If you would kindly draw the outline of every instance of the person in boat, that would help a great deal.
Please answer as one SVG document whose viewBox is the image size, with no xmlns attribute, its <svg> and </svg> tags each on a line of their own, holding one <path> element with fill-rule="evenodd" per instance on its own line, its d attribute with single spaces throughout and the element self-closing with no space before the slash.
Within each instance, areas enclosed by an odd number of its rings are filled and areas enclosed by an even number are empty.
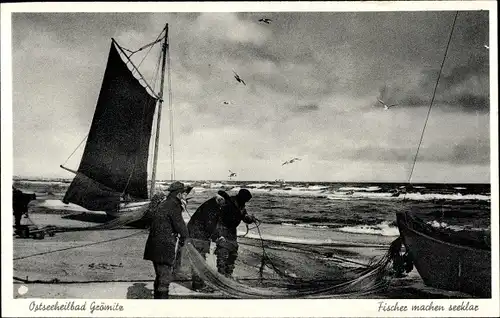
<svg viewBox="0 0 500 318">
<path fill-rule="evenodd" d="M 165 200 L 161 201 L 157 207 L 149 210 L 145 215 L 144 220 L 149 226 L 149 235 L 146 244 L 144 254 L 144 259 L 153 262 L 156 277 L 154 283 L 154 299 L 169 299 L 169 287 L 172 280 L 174 263 L 176 262 L 176 246 L 178 242 L 179 248 L 183 246 L 185 241 L 189 236 L 188 230 L 181 213 L 186 209 L 186 197 L 193 188 L 185 186 L 182 182 L 177 181 L 171 184 L 167 190 L 168 194 Z"/>
<path fill-rule="evenodd" d="M 190 219 L 187 225 L 191 241 L 196 250 L 206 259 L 206 254 L 210 252 L 210 245 L 211 241 L 214 241 L 212 237 L 216 230 L 218 221 L 220 217 L 221 211 L 225 201 L 223 195 L 224 195 L 223 191 L 219 191 L 216 195 L 200 205 Z M 192 289 L 195 290 L 211 291 L 211 289 L 205 286 L 205 284 L 201 278 L 192 270 Z"/>
<path fill-rule="evenodd" d="M 28 206 L 29 202 L 36 199 L 35 193 L 24 193 L 20 190 L 12 186 L 13 192 L 13 212 L 15 219 L 15 229 L 18 230 L 21 226 L 21 219 L 23 215 L 28 213 Z"/>
<path fill-rule="evenodd" d="M 253 197 L 248 189 L 241 189 L 236 196 L 229 196 L 225 191 L 220 191 L 219 194 L 224 198 L 224 202 L 221 211 L 216 230 L 213 236 L 215 238 L 216 246 L 215 254 L 217 259 L 217 266 L 218 272 L 226 276 L 231 277 L 233 273 L 238 250 L 237 235 L 237 228 L 242 221 L 248 224 L 256 222 L 256 218 L 252 215 L 248 214 L 245 207 L 246 203 Z"/>
</svg>

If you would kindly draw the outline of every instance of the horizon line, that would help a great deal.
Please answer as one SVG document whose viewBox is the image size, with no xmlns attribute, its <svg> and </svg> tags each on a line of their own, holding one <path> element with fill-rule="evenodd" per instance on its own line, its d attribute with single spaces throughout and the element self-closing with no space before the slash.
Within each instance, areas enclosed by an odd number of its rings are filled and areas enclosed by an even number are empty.
<svg viewBox="0 0 500 318">
<path fill-rule="evenodd" d="M 463 182 L 449 182 L 427 181 L 412 182 L 406 181 L 381 181 L 367 180 L 337 181 L 317 180 L 319 181 L 311 180 L 285 180 L 281 179 L 269 180 L 237 180 L 215 179 L 177 179 L 173 181 L 190 182 L 239 182 L 243 183 L 258 182 L 265 182 L 280 183 L 279 180 L 283 180 L 282 183 L 371 183 L 386 184 L 390 183 L 405 184 L 490 184 L 491 186 L 491 181 L 485 182 L 461 181 Z M 13 181 L 20 180 L 30 180 L 43 179 L 47 180 L 53 179 L 72 180 L 74 177 L 54 177 L 32 176 L 13 176 Z M 173 182 L 172 180 L 164 179 L 157 179 L 156 182 Z M 148 179 L 148 183 L 152 180 Z"/>
</svg>

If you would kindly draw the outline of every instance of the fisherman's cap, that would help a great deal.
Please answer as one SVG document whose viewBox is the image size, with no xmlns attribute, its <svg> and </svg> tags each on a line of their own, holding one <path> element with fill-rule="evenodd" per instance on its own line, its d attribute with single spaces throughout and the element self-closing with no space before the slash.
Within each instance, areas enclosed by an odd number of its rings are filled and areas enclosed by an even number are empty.
<svg viewBox="0 0 500 318">
<path fill-rule="evenodd" d="M 244 202 L 248 202 L 252 197 L 252 196 L 249 190 L 245 189 L 241 189 L 236 196 Z"/>
<path fill-rule="evenodd" d="M 177 181 L 173 183 L 168 187 L 167 191 L 172 192 L 184 192 L 188 193 L 194 188 L 191 186 L 186 186 L 184 183 Z"/>
</svg>

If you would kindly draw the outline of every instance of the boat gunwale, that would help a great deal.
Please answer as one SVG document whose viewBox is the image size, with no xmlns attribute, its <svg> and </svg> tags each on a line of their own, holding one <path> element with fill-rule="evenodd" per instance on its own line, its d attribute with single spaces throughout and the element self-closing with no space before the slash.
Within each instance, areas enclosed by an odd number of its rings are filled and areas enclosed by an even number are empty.
<svg viewBox="0 0 500 318">
<path fill-rule="evenodd" d="M 397 222 L 398 224 L 398 228 L 400 232 L 400 234 L 403 238 L 404 240 L 404 235 L 401 232 L 400 226 L 403 226 L 408 230 L 418 235 L 423 236 L 423 237 L 439 243 L 442 243 L 446 245 L 449 245 L 456 248 L 469 250 L 474 251 L 481 251 L 487 253 L 491 255 L 491 248 L 488 250 L 462 245 L 457 245 L 459 244 L 452 243 L 437 239 L 428 235 L 418 231 L 409 227 L 406 218 L 404 224 L 400 224 L 403 222 Z"/>
</svg>

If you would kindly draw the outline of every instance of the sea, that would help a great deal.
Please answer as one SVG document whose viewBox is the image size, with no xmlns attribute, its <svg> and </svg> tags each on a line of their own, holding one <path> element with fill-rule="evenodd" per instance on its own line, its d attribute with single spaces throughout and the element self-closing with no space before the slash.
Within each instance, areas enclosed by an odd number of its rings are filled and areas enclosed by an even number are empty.
<svg viewBox="0 0 500 318">
<path fill-rule="evenodd" d="M 212 197 L 220 190 L 224 190 L 233 195 L 241 188 L 247 188 L 254 196 L 247 206 L 247 211 L 264 223 L 289 227 L 291 231 L 298 228 L 327 229 L 349 233 L 360 233 L 381 236 L 398 236 L 399 232 L 395 223 L 396 213 L 400 211 L 408 211 L 420 217 L 433 226 L 458 230 L 475 230 L 482 231 L 491 229 L 491 185 L 487 184 L 392 183 L 313 182 L 257 181 L 192 181 L 186 180 L 185 183 L 194 187 L 189 197 L 188 210 L 192 214 L 200 204 Z M 68 212 L 85 210 L 73 204 L 65 204 L 61 201 L 72 179 L 28 178 L 14 178 L 13 186 L 25 192 L 36 193 L 37 197 L 36 206 L 44 208 L 47 213 L 64 210 Z M 158 189 L 166 189 L 171 181 L 158 181 Z"/>
</svg>

